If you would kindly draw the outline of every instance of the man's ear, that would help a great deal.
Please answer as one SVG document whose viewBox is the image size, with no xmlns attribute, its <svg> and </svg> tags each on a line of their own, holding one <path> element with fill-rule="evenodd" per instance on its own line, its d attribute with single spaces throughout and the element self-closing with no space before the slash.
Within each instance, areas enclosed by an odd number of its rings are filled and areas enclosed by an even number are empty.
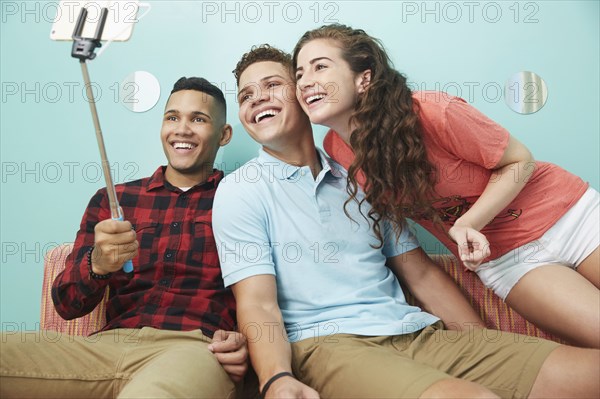
<svg viewBox="0 0 600 399">
<path fill-rule="evenodd" d="M 223 146 L 229 143 L 232 137 L 232 126 L 228 124 L 225 124 L 222 129 L 221 134 L 221 138 L 219 142 L 219 146 Z"/>
<path fill-rule="evenodd" d="M 371 81 L 371 70 L 369 69 L 358 74 L 356 79 L 357 91 L 360 94 L 364 93 L 369 85 Z"/>
</svg>

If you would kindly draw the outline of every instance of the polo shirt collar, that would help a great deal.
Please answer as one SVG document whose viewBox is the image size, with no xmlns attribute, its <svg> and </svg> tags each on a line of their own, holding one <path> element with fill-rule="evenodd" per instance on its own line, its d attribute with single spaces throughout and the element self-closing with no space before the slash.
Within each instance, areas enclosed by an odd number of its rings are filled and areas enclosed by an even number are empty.
<svg viewBox="0 0 600 399">
<path fill-rule="evenodd" d="M 268 153 L 262 148 L 260 148 L 257 161 L 268 173 L 273 175 L 276 179 L 283 180 L 290 178 L 301 169 L 301 166 L 291 165 L 275 157 Z M 325 173 L 329 172 L 332 175 L 337 178 L 343 178 L 345 175 L 343 168 L 338 164 L 327 156 L 320 148 L 315 148 L 320 158 L 321 164 Z"/>
</svg>

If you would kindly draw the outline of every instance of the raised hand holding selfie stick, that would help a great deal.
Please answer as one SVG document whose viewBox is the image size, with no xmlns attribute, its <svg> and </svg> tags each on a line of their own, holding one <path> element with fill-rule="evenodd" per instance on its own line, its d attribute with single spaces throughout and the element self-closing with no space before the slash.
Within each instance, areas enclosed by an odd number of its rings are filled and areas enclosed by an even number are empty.
<svg viewBox="0 0 600 399">
<path fill-rule="evenodd" d="M 102 133 L 100 125 L 94 97 L 87 68 L 86 60 L 93 60 L 96 55 L 94 52 L 97 47 L 101 47 L 100 41 L 108 13 L 108 8 L 102 8 L 100 16 L 100 20 L 93 38 L 84 38 L 81 36 L 87 15 L 87 10 L 82 8 L 79 15 L 72 37 L 74 41 L 71 56 L 80 60 L 86 91 L 95 129 L 98 146 L 101 158 L 103 172 L 105 179 L 112 219 L 121 221 L 124 220 L 122 212 L 118 202 L 115 188 L 113 182 L 109 163 L 107 157 Z M 128 273 L 133 271 L 133 265 L 131 260 L 127 260 L 123 266 L 123 271 Z"/>
</svg>

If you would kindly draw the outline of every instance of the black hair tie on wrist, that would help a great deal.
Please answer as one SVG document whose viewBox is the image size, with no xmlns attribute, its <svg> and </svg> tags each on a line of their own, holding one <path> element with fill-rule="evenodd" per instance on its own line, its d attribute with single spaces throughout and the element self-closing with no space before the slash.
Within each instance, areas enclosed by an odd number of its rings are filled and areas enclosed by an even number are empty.
<svg viewBox="0 0 600 399">
<path fill-rule="evenodd" d="M 283 372 L 276 374 L 269 379 L 264 386 L 260 394 L 261 399 L 264 399 L 268 390 L 273 383 L 277 380 L 283 377 L 289 376 L 293 378 L 295 378 L 292 373 L 288 372 Z"/>
</svg>

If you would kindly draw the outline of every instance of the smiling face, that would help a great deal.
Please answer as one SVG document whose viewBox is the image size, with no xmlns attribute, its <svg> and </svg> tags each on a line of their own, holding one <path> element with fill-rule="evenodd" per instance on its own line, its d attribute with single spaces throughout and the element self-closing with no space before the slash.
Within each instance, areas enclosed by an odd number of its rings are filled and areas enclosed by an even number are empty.
<svg viewBox="0 0 600 399">
<path fill-rule="evenodd" d="M 261 61 L 250 65 L 242 72 L 239 78 L 239 91 L 238 95 L 239 109 L 239 118 L 245 129 L 253 139 L 265 147 L 277 151 L 288 146 L 295 140 L 300 140 L 303 134 L 311 135 L 310 124 L 307 117 L 302 110 L 295 96 L 295 87 L 288 70 L 283 64 L 272 61 Z"/>
<path fill-rule="evenodd" d="M 316 39 L 306 43 L 298 53 L 296 69 L 297 97 L 302 107 L 309 117 L 312 123 L 319 124 L 332 128 L 341 134 L 349 129 L 349 121 L 356 104 L 359 95 L 364 92 L 370 76 L 370 70 L 362 73 L 356 73 L 352 71 L 348 63 L 342 58 L 342 51 L 335 41 L 331 39 Z"/>
<path fill-rule="evenodd" d="M 212 173 L 213 165 L 219 147 L 228 143 L 231 137 L 231 127 L 225 123 L 224 112 L 214 98 L 206 93 L 195 90 L 182 90 L 171 94 L 166 106 L 161 131 L 161 139 L 168 162 L 166 177 L 169 182 L 178 187 L 192 186 L 203 181 Z"/>
</svg>

